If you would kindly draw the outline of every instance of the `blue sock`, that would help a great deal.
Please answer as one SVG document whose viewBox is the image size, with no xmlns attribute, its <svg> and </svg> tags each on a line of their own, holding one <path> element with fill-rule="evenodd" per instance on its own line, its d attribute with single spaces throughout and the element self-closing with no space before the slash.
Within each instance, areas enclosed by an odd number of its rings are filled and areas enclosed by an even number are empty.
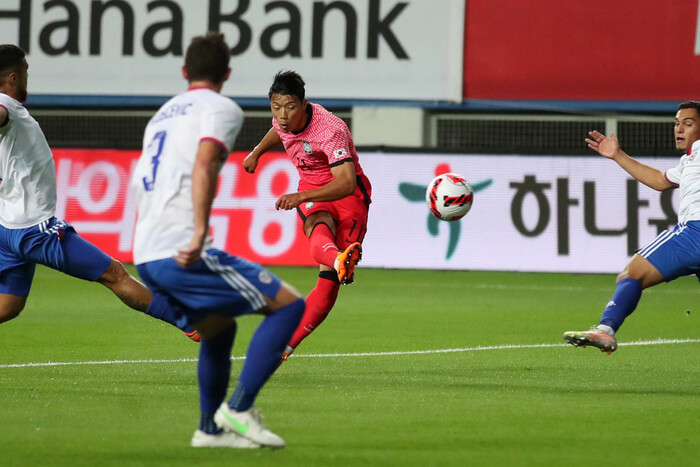
<svg viewBox="0 0 700 467">
<path fill-rule="evenodd" d="M 145 313 L 157 319 L 159 319 L 172 325 L 180 329 L 185 332 L 191 332 L 195 330 L 187 325 L 186 319 L 178 313 L 176 313 L 169 303 L 167 297 L 159 293 L 155 293 L 152 300 Z"/>
<path fill-rule="evenodd" d="M 237 327 L 235 323 L 211 339 L 202 339 L 200 345 L 200 351 L 197 368 L 199 388 L 201 416 L 199 428 L 208 433 L 217 433 L 218 430 L 213 422 L 213 415 L 225 398 L 230 377 L 231 363 L 231 352 Z"/>
<path fill-rule="evenodd" d="M 201 412 L 199 428 L 201 430 L 208 434 L 220 434 L 223 430 L 217 426 L 214 420 L 214 416 L 215 412 Z"/>
<path fill-rule="evenodd" d="M 284 350 L 300 321 L 305 308 L 305 302 L 301 298 L 277 310 L 262 321 L 252 338 L 246 355 L 246 359 L 239 377 L 237 386 L 228 403 L 233 410 L 240 411 L 248 410 L 252 405 L 258 393 L 264 384 L 279 366 Z"/>
<path fill-rule="evenodd" d="M 601 317 L 600 324 L 609 326 L 616 332 L 622 324 L 626 317 L 630 315 L 635 309 L 641 297 L 642 291 L 641 283 L 637 279 L 631 278 L 627 278 L 617 282 L 616 290 L 612 298 L 605 309 Z"/>
</svg>

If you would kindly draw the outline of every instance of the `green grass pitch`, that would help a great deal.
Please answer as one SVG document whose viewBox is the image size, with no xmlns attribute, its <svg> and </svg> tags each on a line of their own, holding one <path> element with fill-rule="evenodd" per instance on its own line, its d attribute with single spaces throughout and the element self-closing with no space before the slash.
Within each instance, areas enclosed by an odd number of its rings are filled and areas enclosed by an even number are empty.
<svg viewBox="0 0 700 467">
<path fill-rule="evenodd" d="M 190 466 L 194 465 L 281 466 L 379 465 L 384 466 L 444 466 L 577 465 L 676 466 L 695 464 L 700 453 L 700 284 L 691 277 L 645 291 L 639 308 L 617 335 L 622 344 L 660 339 L 681 341 L 620 346 L 610 357 L 593 348 L 579 349 L 563 345 L 562 332 L 595 324 L 614 287 L 613 275 L 591 275 L 414 271 L 358 269 L 356 284 L 342 289 L 338 303 L 328 319 L 274 375 L 257 400 L 269 427 L 288 441 L 282 450 L 192 449 L 188 444 L 199 418 L 195 367 L 198 347 L 175 329 L 125 307 L 104 288 L 39 267 L 27 307 L 17 320 L 0 325 L 0 447 L 3 466 Z M 245 350 L 259 317 L 243 317 L 234 348 L 233 375 L 238 375 Z M 305 294 L 314 285 L 317 273 L 308 268 L 272 268 Z M 56 366 L 11 366 L 45 362 L 75 362 Z M 460 348 L 453 352 L 405 353 Z"/>
</svg>

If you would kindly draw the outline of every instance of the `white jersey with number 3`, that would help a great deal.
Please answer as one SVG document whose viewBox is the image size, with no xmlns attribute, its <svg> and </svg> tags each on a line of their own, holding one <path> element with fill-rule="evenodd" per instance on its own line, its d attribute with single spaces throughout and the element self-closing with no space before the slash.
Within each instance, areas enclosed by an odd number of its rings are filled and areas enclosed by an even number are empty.
<svg viewBox="0 0 700 467">
<path fill-rule="evenodd" d="M 192 172 L 200 142 L 209 140 L 219 144 L 226 155 L 230 152 L 243 123 L 243 111 L 234 101 L 214 91 L 204 88 L 195 88 L 174 97 L 162 106 L 149 122 L 144 133 L 143 150 L 133 174 L 131 188 L 135 195 L 139 212 L 134 241 L 134 260 L 136 264 L 172 257 L 180 250 L 188 247 L 194 234 L 194 220 L 192 194 Z M 211 238 L 207 237 L 204 249 L 211 247 Z"/>
<path fill-rule="evenodd" d="M 57 196 L 55 166 L 52 153 L 39 125 L 20 102 L 4 93 L 0 93 L 0 105 L 8 111 L 8 119 L 0 124 L 0 225 L 12 229 L 31 227 L 54 216 Z"/>
</svg>

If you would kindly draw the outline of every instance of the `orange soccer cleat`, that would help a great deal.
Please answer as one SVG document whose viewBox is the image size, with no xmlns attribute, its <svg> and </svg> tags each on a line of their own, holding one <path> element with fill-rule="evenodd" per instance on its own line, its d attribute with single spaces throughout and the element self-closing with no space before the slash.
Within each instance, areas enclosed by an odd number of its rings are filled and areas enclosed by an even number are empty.
<svg viewBox="0 0 700 467">
<path fill-rule="evenodd" d="M 354 271 L 355 267 L 362 257 L 362 246 L 358 241 L 350 245 L 343 251 L 338 253 L 334 266 L 334 267 L 338 274 L 338 278 L 341 285 L 353 284 L 354 280 Z"/>
</svg>

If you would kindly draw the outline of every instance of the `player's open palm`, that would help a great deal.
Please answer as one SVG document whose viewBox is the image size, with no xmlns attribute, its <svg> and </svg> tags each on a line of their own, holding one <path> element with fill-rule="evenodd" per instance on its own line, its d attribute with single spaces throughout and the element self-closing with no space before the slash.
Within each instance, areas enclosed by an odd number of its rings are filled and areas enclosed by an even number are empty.
<svg viewBox="0 0 700 467">
<path fill-rule="evenodd" d="M 612 132 L 609 137 L 607 137 L 596 130 L 589 132 L 590 138 L 586 138 L 585 140 L 589 148 L 597 152 L 604 157 L 612 159 L 620 149 L 620 145 L 618 140 Z"/>
</svg>

